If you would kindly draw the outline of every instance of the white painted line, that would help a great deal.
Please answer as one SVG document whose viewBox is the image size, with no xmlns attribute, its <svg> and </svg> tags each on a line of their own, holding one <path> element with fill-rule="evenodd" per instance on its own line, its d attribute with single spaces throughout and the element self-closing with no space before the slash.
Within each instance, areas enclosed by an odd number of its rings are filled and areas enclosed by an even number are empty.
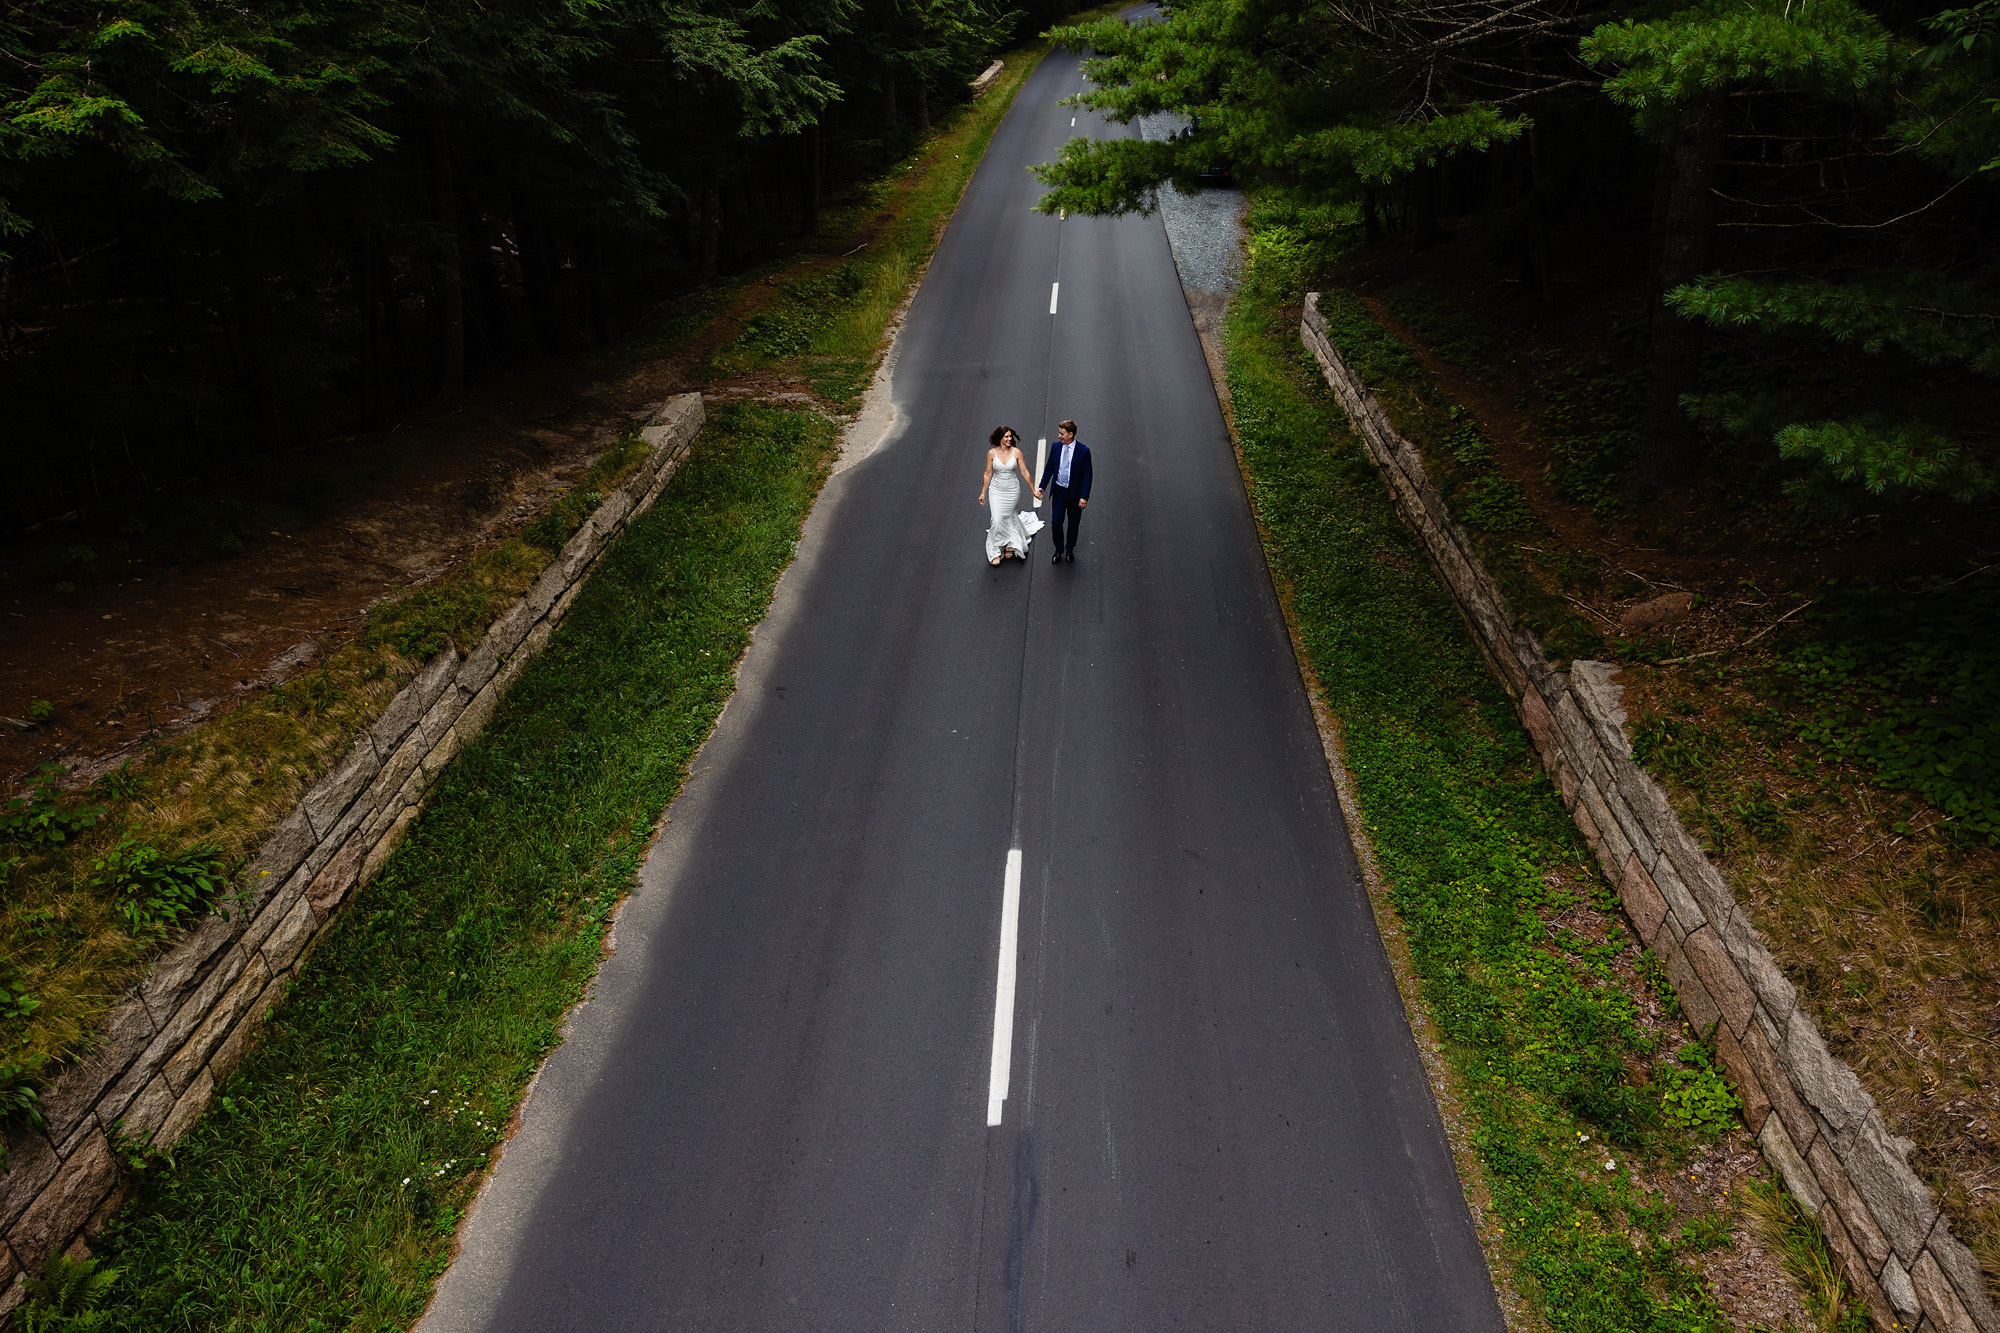
<svg viewBox="0 0 2000 1333">
<path fill-rule="evenodd" d="M 1038 440 L 1038 451 L 1034 474 L 1038 480 L 1043 474 L 1047 456 L 1047 439 L 1045 437 Z M 1038 495 L 1033 502 L 1033 507 L 1038 508 L 1042 507 L 1043 499 Z"/>
<path fill-rule="evenodd" d="M 1049 311 L 1050 315 L 1055 315 L 1057 311 L 1059 291 L 1059 282 L 1052 283 L 1051 300 Z"/>
<path fill-rule="evenodd" d="M 1073 117 L 1071 123 L 1071 127 L 1074 128 L 1076 124 L 1076 119 L 1077 118 Z"/>
<path fill-rule="evenodd" d="M 988 1127 L 1000 1126 L 1010 1077 L 1012 1031 L 1015 1003 L 1022 852 L 1012 848 L 1007 857 L 1004 884 L 987 1120 Z"/>
</svg>

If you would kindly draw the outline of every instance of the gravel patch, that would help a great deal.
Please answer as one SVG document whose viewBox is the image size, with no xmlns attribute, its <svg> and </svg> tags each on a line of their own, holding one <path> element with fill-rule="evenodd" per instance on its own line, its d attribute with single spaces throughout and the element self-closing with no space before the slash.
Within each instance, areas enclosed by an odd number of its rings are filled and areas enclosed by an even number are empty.
<svg viewBox="0 0 2000 1333">
<path fill-rule="evenodd" d="M 1156 192 L 1155 203 L 1161 214 L 1183 286 L 1190 291 L 1223 294 L 1232 293 L 1238 285 L 1244 258 L 1243 196 L 1233 187 L 1209 187 L 1189 196 L 1168 185 Z M 1138 123 L 1143 138 L 1156 142 L 1171 137 L 1187 124 L 1186 118 L 1174 113 L 1159 113 L 1139 118 Z"/>
</svg>

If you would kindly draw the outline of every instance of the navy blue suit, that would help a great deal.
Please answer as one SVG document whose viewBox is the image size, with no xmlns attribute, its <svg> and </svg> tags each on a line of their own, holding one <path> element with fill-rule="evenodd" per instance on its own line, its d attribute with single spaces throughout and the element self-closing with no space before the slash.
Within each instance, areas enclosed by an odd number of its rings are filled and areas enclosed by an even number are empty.
<svg viewBox="0 0 2000 1333">
<path fill-rule="evenodd" d="M 1079 502 L 1089 499 L 1092 480 L 1092 466 L 1089 448 L 1079 441 L 1075 443 L 1070 472 L 1070 485 L 1066 487 L 1053 484 L 1059 470 L 1063 446 L 1058 439 L 1047 458 L 1039 485 L 1051 498 L 1053 509 L 1051 529 L 1055 550 L 1073 551 L 1083 509 Z"/>
</svg>

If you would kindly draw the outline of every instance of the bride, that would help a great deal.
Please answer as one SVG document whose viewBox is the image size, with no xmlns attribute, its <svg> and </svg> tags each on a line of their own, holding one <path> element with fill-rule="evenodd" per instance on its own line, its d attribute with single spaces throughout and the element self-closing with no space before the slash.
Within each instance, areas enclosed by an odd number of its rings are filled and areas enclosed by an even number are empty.
<svg viewBox="0 0 2000 1333">
<path fill-rule="evenodd" d="M 1019 446 L 1019 436 L 1010 428 L 1002 426 L 992 430 L 978 502 L 989 505 L 990 525 L 986 534 L 985 551 L 990 564 L 997 566 L 1005 556 L 1025 559 L 1032 536 L 1023 526 L 1018 510 L 1023 482 L 1037 500 L 1042 494 L 1034 485 Z"/>
</svg>

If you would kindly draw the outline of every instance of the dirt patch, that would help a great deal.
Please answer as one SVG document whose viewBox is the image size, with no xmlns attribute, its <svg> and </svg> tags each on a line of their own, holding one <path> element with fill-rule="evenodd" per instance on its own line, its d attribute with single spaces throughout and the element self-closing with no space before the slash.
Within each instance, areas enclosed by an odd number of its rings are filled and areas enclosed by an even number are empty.
<svg viewBox="0 0 2000 1333">
<path fill-rule="evenodd" d="M 318 470 L 370 477 L 363 493 L 317 519 L 257 533 L 237 555 L 179 566 L 129 558 L 100 563 L 97 577 L 69 589 L 43 571 L 58 552 L 80 546 L 106 553 L 121 544 L 114 514 L 85 511 L 0 552 L 0 716 L 30 727 L 0 721 L 0 793 L 10 793 L 41 764 L 59 761 L 79 783 L 113 767 L 148 735 L 175 736 L 215 716 L 251 691 L 280 683 L 353 636 L 369 608 L 386 597 L 437 582 L 534 520 L 630 420 L 671 395 L 700 385 L 722 396 L 755 395 L 814 401 L 805 382 L 768 372 L 715 383 L 704 374 L 711 356 L 778 295 L 774 279 L 742 284 L 708 326 L 664 351 L 630 347 L 568 356 L 471 388 L 451 408 L 371 433 L 296 447 Z M 257 480 L 244 476 L 218 493 L 251 506 L 265 498 Z M 829 257 L 801 267 L 805 273 L 839 262 Z"/>
</svg>

